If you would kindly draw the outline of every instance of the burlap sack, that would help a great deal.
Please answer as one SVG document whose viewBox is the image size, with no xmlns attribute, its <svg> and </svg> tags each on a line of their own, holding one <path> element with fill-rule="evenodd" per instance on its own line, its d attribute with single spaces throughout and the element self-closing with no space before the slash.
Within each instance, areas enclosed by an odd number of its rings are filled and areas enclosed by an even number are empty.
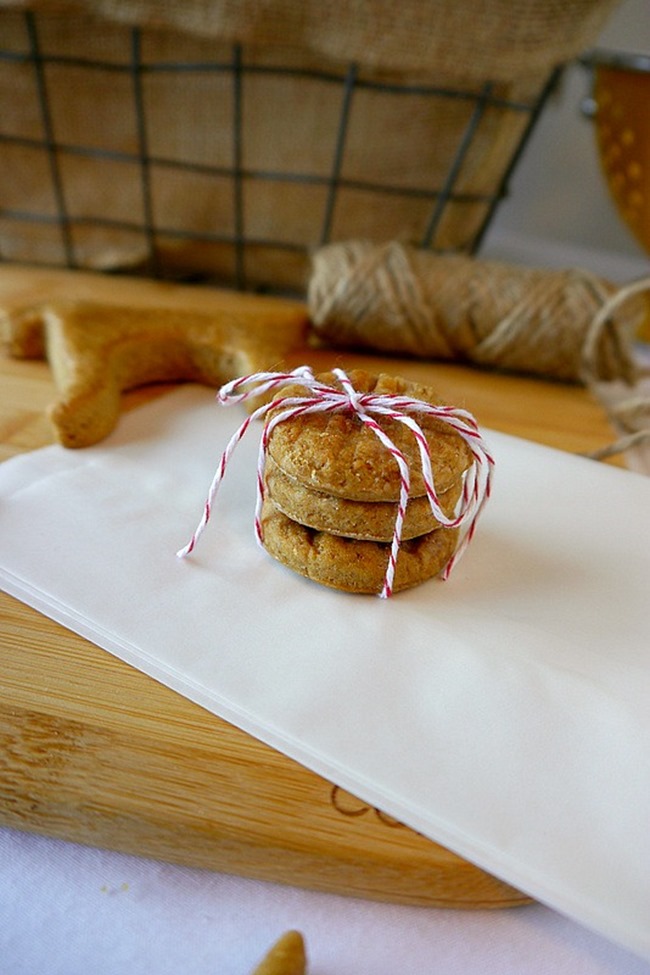
<svg viewBox="0 0 650 975">
<path fill-rule="evenodd" d="M 306 283 L 309 250 L 331 239 L 395 239 L 440 250 L 471 251 L 499 194 L 534 105 L 554 66 L 580 53 L 598 34 L 617 0 L 520 0 L 336 3 L 308 0 L 176 0 L 79 0 L 14 3 L 0 0 L 0 184 L 0 251 L 5 259 L 108 268 L 143 268 L 168 275 L 199 275 L 230 283 L 301 291 Z M 452 195 L 443 210 L 439 199 L 449 190 Z"/>
</svg>

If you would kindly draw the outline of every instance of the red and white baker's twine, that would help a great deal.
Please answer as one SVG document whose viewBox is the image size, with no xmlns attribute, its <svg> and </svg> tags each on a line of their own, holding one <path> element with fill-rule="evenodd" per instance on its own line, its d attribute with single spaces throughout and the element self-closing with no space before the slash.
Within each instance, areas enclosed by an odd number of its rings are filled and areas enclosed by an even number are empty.
<svg viewBox="0 0 650 975">
<path fill-rule="evenodd" d="M 254 524 L 257 541 L 262 544 L 261 510 L 264 497 L 264 471 L 267 445 L 274 429 L 280 423 L 313 413 L 353 413 L 375 434 L 398 465 L 400 477 L 400 492 L 391 547 L 381 597 L 386 598 L 392 594 L 393 582 L 410 488 L 410 472 L 407 460 L 374 418 L 383 416 L 399 422 L 410 428 L 418 447 L 425 489 L 433 515 L 443 525 L 450 528 L 469 526 L 460 544 L 442 571 L 445 580 L 473 537 L 478 517 L 489 496 L 494 462 L 485 445 L 473 416 L 465 410 L 432 404 L 403 395 L 364 393 L 356 391 L 343 369 L 332 370 L 341 385 L 340 389 L 319 382 L 309 367 L 302 366 L 289 373 L 262 372 L 242 377 L 226 384 L 218 392 L 217 401 L 224 406 L 237 404 L 249 398 L 298 384 L 308 390 L 308 395 L 280 397 L 265 403 L 247 416 L 230 440 L 221 457 L 207 496 L 202 517 L 188 544 L 176 554 L 182 558 L 191 553 L 210 518 L 215 497 L 233 451 L 253 421 L 264 416 L 273 408 L 274 414 L 264 425 L 260 444 L 257 468 L 257 496 Z M 435 489 L 428 442 L 413 414 L 432 416 L 447 424 L 461 436 L 471 451 L 473 462 L 465 475 L 462 494 L 457 513 L 449 518 L 442 509 Z"/>
</svg>

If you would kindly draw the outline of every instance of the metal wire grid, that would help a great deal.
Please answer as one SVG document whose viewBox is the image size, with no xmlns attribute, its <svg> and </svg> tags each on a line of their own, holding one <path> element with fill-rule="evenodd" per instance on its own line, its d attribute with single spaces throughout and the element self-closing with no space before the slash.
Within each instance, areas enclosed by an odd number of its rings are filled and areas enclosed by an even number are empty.
<svg viewBox="0 0 650 975">
<path fill-rule="evenodd" d="M 416 246 L 435 249 L 436 232 L 448 206 L 453 203 L 481 204 L 485 211 L 478 232 L 461 249 L 472 254 L 478 250 L 500 201 L 505 197 L 511 177 L 544 104 L 557 79 L 559 69 L 553 72 L 537 96 L 530 102 L 511 101 L 495 95 L 495 86 L 486 81 L 477 92 L 422 85 L 377 82 L 361 78 L 356 65 L 350 64 L 345 72 L 246 64 L 240 45 L 233 45 L 229 60 L 165 61 L 144 62 L 142 55 L 142 29 L 130 28 L 127 63 L 42 52 L 38 15 L 23 13 L 28 49 L 20 52 L 0 48 L 0 63 L 30 65 L 39 105 L 41 135 L 37 138 L 4 132 L 0 117 L 0 145 L 20 146 L 45 152 L 55 213 L 39 212 L 26 198 L 20 207 L 3 205 L 0 194 L 0 219 L 16 223 L 48 225 L 58 228 L 62 258 L 58 265 L 73 269 L 86 266 L 77 253 L 72 229 L 78 226 L 130 231 L 144 236 L 148 257 L 142 264 L 147 276 L 162 278 L 171 276 L 159 259 L 158 239 L 226 244 L 234 248 L 234 286 L 242 290 L 250 287 L 245 268 L 245 249 L 251 245 L 301 253 L 331 241 L 333 218 L 342 188 L 362 190 L 379 200 L 387 196 L 425 199 L 431 206 L 426 228 Z M 426 188 L 346 178 L 341 174 L 354 95 L 363 90 L 382 91 L 407 98 L 415 96 L 468 101 L 472 107 L 443 184 Z M 329 175 L 244 168 L 242 111 L 244 79 L 253 74 L 290 76 L 327 83 L 340 88 L 340 113 Z M 214 165 L 154 155 L 150 152 L 149 128 L 142 82 L 146 74 L 167 73 L 180 78 L 186 72 L 219 74 L 229 76 L 233 125 L 231 166 Z M 46 69 L 50 65 L 63 65 L 88 71 L 103 70 L 129 76 L 136 122 L 137 150 L 133 152 L 68 143 L 57 138 Z M 318 239 L 306 243 L 250 236 L 246 231 L 244 197 L 246 180 L 292 182 L 324 187 L 326 192 Z M 157 224 L 153 202 L 151 175 L 152 166 L 232 181 L 232 232 L 204 232 Z M 61 161 L 66 155 L 138 165 L 141 213 L 129 220 L 97 215 L 74 215 L 70 210 Z M 489 108 L 518 113 L 526 119 L 521 135 L 493 193 L 468 193 L 457 190 L 458 178 L 479 126 Z M 25 260 L 0 250 L 0 261 Z"/>
</svg>

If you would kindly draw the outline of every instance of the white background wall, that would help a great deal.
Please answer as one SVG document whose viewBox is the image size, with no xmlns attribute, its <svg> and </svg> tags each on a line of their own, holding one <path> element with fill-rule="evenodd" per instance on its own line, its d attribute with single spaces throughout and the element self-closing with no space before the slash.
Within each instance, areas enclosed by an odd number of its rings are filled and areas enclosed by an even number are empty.
<svg viewBox="0 0 650 975">
<path fill-rule="evenodd" d="M 565 73 L 559 90 L 547 104 L 511 182 L 509 197 L 498 210 L 480 255 L 519 259 L 526 263 L 578 263 L 617 279 L 650 273 L 650 255 L 645 254 L 620 219 L 609 196 L 600 168 L 592 122 L 583 116 L 580 105 L 589 92 L 589 73 L 579 65 L 572 65 Z M 594 47 L 650 55 L 650 0 L 625 0 L 610 19 Z M 648 126 L 650 122 L 650 99 L 647 108 Z M 650 175 L 648 171 L 648 193 L 650 189 Z"/>
</svg>

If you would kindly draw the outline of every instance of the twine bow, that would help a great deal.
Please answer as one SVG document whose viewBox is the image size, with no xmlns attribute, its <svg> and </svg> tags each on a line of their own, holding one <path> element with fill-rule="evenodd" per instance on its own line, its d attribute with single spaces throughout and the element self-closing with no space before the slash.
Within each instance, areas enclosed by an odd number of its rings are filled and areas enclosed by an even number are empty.
<svg viewBox="0 0 650 975">
<path fill-rule="evenodd" d="M 188 544 L 176 554 L 182 559 L 192 552 L 210 518 L 216 494 L 223 478 L 231 455 L 253 421 L 266 416 L 272 410 L 273 414 L 264 424 L 259 450 L 257 468 L 257 495 L 254 522 L 255 535 L 261 545 L 263 540 L 261 512 L 265 494 L 264 476 L 266 452 L 271 435 L 277 424 L 315 413 L 352 413 L 376 435 L 399 467 L 400 489 L 393 534 L 381 598 L 388 598 L 392 593 L 395 570 L 402 537 L 402 529 L 409 497 L 411 478 L 407 459 L 382 428 L 377 418 L 383 417 L 400 422 L 412 432 L 418 448 L 425 491 L 434 517 L 446 528 L 459 528 L 468 526 L 460 544 L 442 571 L 445 580 L 473 537 L 478 517 L 489 496 L 494 462 L 485 445 L 473 416 L 466 410 L 428 403 L 402 394 L 376 394 L 357 391 L 343 369 L 334 369 L 333 373 L 341 384 L 341 389 L 319 382 L 309 367 L 302 366 L 289 373 L 260 372 L 231 381 L 218 390 L 217 401 L 224 406 L 239 404 L 249 398 L 298 384 L 307 389 L 307 395 L 279 397 L 265 403 L 250 413 L 233 435 L 222 454 L 208 493 L 201 519 Z M 434 416 L 455 430 L 468 445 L 474 461 L 465 473 L 462 494 L 456 513 L 450 517 L 442 510 L 435 486 L 428 443 L 424 433 L 414 417 L 418 415 Z"/>
</svg>

